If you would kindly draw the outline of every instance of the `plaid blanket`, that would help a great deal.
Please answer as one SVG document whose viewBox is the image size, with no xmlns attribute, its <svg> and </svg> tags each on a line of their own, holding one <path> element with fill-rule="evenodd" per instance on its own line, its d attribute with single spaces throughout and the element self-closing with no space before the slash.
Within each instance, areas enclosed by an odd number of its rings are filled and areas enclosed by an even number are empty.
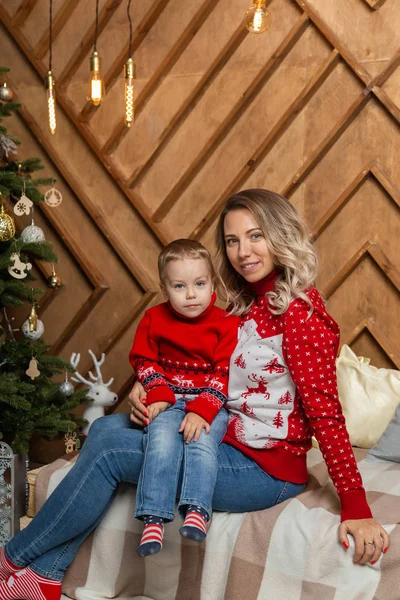
<svg viewBox="0 0 400 600">
<path fill-rule="evenodd" d="M 202 546 L 179 537 L 179 519 L 166 526 L 163 550 L 156 556 L 144 560 L 137 557 L 135 551 L 140 539 L 141 524 L 133 518 L 135 491 L 132 486 L 121 484 L 111 507 L 100 525 L 81 547 L 64 580 L 64 594 L 77 600 L 99 600 L 104 598 L 148 600 L 321 600 L 400 600 L 400 464 L 365 458 L 366 451 L 356 450 L 356 456 L 373 513 L 391 535 L 391 549 L 374 565 L 360 566 L 352 564 L 353 542 L 346 553 L 337 540 L 340 508 L 338 499 L 319 450 L 313 448 L 308 454 L 309 484 L 305 492 L 299 496 L 267 510 L 250 513 L 214 513 L 206 541 Z M 41 471 L 36 482 L 36 499 L 38 509 L 74 463 L 62 457 Z"/>
</svg>

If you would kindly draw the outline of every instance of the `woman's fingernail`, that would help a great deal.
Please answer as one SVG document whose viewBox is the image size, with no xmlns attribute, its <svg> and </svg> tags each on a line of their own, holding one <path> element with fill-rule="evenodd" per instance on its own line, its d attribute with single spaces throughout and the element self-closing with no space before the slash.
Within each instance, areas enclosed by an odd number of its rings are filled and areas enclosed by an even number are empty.
<svg viewBox="0 0 400 600">
<path fill-rule="evenodd" d="M 342 542 L 342 544 L 346 550 L 349 548 L 349 544 L 346 542 Z"/>
<path fill-rule="evenodd" d="M 369 562 L 371 563 L 369 564 L 373 565 L 377 562 L 374 560 Z"/>
<path fill-rule="evenodd" d="M 383 551 L 383 553 L 386 553 L 388 548 L 384 548 Z"/>
</svg>

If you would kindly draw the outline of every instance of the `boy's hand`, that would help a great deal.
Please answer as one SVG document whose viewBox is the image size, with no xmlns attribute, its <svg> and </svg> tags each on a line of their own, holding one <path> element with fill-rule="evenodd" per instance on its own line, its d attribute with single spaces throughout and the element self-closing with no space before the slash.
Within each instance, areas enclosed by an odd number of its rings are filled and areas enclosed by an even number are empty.
<svg viewBox="0 0 400 600">
<path fill-rule="evenodd" d="M 166 410 L 171 404 L 168 402 L 160 401 L 154 403 L 147 407 L 148 411 L 148 418 L 146 422 L 145 421 L 145 425 L 147 425 L 153 421 L 158 415 L 160 413 Z"/>
<path fill-rule="evenodd" d="M 199 439 L 202 429 L 205 429 L 205 433 L 208 434 L 210 431 L 210 426 L 208 422 L 203 418 L 197 414 L 193 412 L 189 412 L 184 418 L 179 429 L 179 432 L 183 432 L 183 436 L 186 443 L 190 443 L 193 438 L 196 443 Z"/>
</svg>

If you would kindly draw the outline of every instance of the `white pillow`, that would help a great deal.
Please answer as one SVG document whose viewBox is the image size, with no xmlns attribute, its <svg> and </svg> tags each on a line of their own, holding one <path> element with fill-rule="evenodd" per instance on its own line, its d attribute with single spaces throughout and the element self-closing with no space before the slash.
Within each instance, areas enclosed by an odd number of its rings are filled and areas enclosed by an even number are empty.
<svg viewBox="0 0 400 600">
<path fill-rule="evenodd" d="M 356 356 L 349 346 L 343 345 L 337 361 L 337 372 L 339 396 L 343 409 L 350 438 L 351 444 L 362 448 L 370 448 L 376 444 L 393 417 L 397 406 L 400 402 L 400 372 L 396 370 L 377 368 L 369 364 L 369 359 Z"/>
</svg>

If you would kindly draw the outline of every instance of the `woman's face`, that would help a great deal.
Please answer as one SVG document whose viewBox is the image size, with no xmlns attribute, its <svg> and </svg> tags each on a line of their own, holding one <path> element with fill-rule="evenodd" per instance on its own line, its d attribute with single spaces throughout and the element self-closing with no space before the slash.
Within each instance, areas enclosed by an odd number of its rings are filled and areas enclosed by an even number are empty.
<svg viewBox="0 0 400 600">
<path fill-rule="evenodd" d="M 227 213 L 224 222 L 224 232 L 225 244 L 227 256 L 233 267 L 247 281 L 251 283 L 257 282 L 264 278 L 274 270 L 274 258 L 269 250 L 262 230 L 250 211 L 246 209 L 235 209 Z"/>
</svg>

